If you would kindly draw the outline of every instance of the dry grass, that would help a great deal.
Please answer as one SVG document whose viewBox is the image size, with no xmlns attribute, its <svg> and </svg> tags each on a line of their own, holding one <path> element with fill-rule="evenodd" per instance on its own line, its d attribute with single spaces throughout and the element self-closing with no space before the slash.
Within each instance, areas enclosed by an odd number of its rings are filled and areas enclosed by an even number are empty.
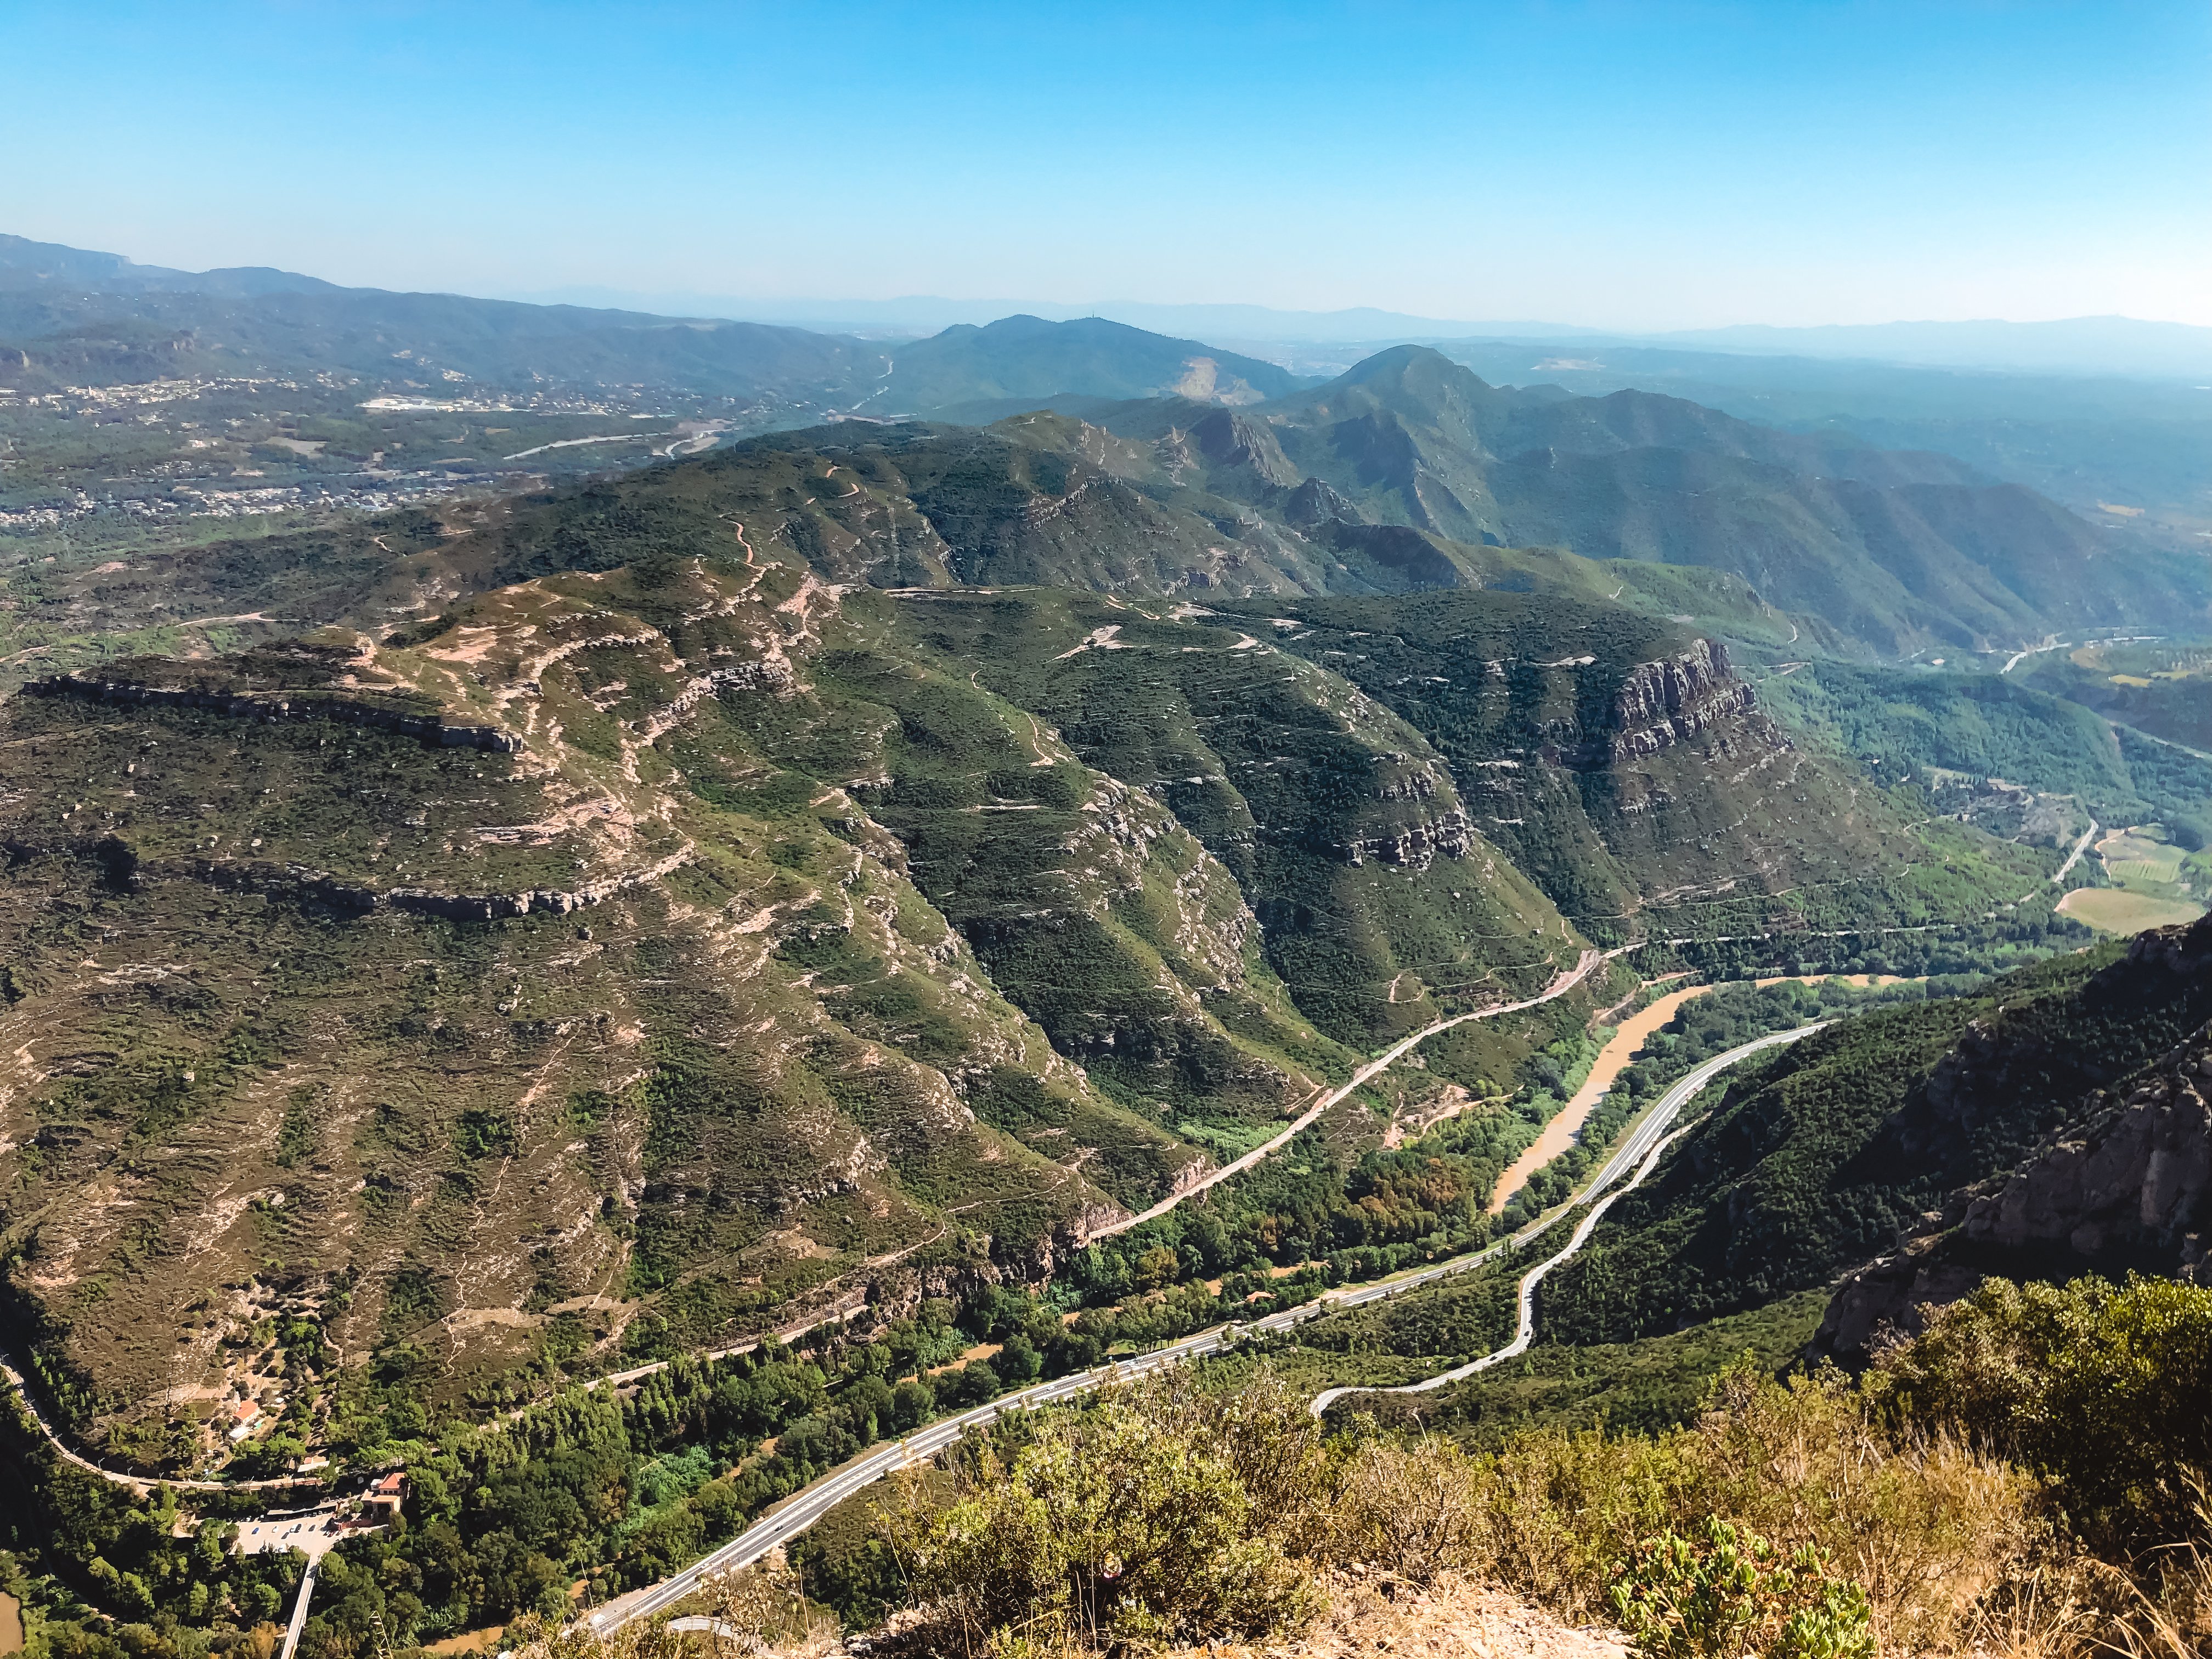
<svg viewBox="0 0 2212 1659">
<path fill-rule="evenodd" d="M 2094 927 L 2110 933 L 2130 934 L 2152 927 L 2193 921 L 2203 914 L 2203 908 L 2191 902 L 2154 896 L 2119 889 L 2080 888 L 2068 893 L 2057 907 L 2058 910 Z"/>
<path fill-rule="evenodd" d="M 1537 1659 L 1616 1659 L 1630 1650 L 1607 1613 L 1607 1590 L 1638 1542 L 1720 1516 L 1790 1550 L 1811 1544 L 1866 1590 L 1878 1652 L 2021 1659 L 2201 1659 L 2212 1644 L 2212 1551 L 2185 1544 L 2126 1572 L 2081 1553 L 2044 1519 L 2049 1494 L 2038 1480 L 1942 1433 L 1899 1437 L 1875 1421 L 1860 1394 L 1834 1371 L 1785 1383 L 1744 1368 L 1726 1374 L 1696 1425 L 1656 1437 L 1531 1431 L 1493 1455 L 1473 1457 L 1438 1437 L 1406 1443 L 1367 1435 L 1328 1443 L 1273 1378 L 1244 1394 L 1208 1397 L 1164 1380 L 1133 1387 L 1079 1415 L 1040 1420 L 1010 1461 L 983 1451 L 951 1509 L 916 1509 L 904 1517 L 902 1555 L 923 1559 L 922 1603 L 852 1650 L 908 1659 L 944 1653 L 1064 1659 L 1107 1650 L 1160 1656 L 1527 1655 Z M 821 1659 L 836 1643 L 783 1581 L 745 1576 L 719 1586 L 714 1659 L 767 1653 Z M 624 1631 L 607 1647 L 542 1629 L 515 1643 L 516 1659 L 678 1659 L 665 1632 Z M 1055 1601 L 1070 1583 L 1141 1579 L 1152 1587 L 1141 1618 L 1079 1618 Z M 1222 1562 L 1239 1564 L 1232 1595 L 1180 1543 L 1207 1528 L 1181 1498 L 1245 1517 L 1215 1540 Z M 1300 1595 L 1257 1595 L 1285 1571 L 1304 1578 Z M 2212 1538 L 2212 1510 L 2199 1504 L 2203 1534 Z"/>
</svg>

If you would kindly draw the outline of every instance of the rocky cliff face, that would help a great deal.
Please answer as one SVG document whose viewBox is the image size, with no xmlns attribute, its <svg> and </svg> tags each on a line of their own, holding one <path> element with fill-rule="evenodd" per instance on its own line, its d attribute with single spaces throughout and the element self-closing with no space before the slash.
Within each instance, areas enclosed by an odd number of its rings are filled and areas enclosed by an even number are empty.
<svg viewBox="0 0 2212 1659">
<path fill-rule="evenodd" d="M 1210 413 L 1192 425 L 1189 435 L 1207 461 L 1217 466 L 1246 466 L 1267 484 L 1286 488 L 1298 482 L 1300 475 L 1284 453 L 1278 440 L 1264 422 L 1224 409 Z"/>
<path fill-rule="evenodd" d="M 2124 1253 L 2163 1261 L 2185 1277 L 2196 1277 L 2204 1261 L 2205 1200 L 2212 1176 L 2212 1032 L 2207 1030 L 2120 1096 L 2100 1092 L 2089 1097 L 2087 1116 L 1996 1190 L 1974 1198 L 1966 1210 L 1962 1234 L 1966 1243 L 2005 1249 L 2062 1248 L 2094 1261 Z"/>
<path fill-rule="evenodd" d="M 1629 673 L 1614 696 L 1608 735 L 1584 746 L 1584 756 L 1604 763 L 1618 764 L 1690 741 L 1727 720 L 1754 712 L 1752 686 L 1735 676 L 1722 643 L 1701 638 L 1677 655 L 1638 665 Z M 1776 730 L 1771 734 L 1782 747 L 1788 744 Z"/>
<path fill-rule="evenodd" d="M 2111 1086 L 2090 1089 L 2067 1121 L 2008 1175 L 1956 1192 L 1892 1254 L 1848 1277 L 1838 1289 L 1814 1346 L 1850 1361 L 1863 1358 L 1891 1332 L 1910 1335 L 1922 1328 L 1926 1309 L 1959 1299 L 1988 1275 L 2059 1277 L 2135 1270 L 2208 1280 L 2206 1231 L 2212 1231 L 2212 1025 L 2201 1025 L 2154 1064 Z M 1883 1155 L 1940 1162 L 1987 1133 L 1988 1106 L 2008 1073 L 2043 1070 L 2059 1061 L 2051 1053 L 2018 1052 L 1987 1025 L 1977 1025 L 1929 1078 L 1916 1111 L 1891 1124 Z M 2127 982 L 2171 976 L 2212 986 L 2212 921 L 2143 935 L 2112 973 Z"/>
</svg>

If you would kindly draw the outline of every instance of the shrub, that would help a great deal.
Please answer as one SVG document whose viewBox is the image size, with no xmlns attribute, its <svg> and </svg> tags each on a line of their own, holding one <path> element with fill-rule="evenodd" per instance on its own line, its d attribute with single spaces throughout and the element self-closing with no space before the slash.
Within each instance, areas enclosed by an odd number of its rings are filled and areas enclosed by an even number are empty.
<svg viewBox="0 0 2212 1659">
<path fill-rule="evenodd" d="M 1735 1659 L 1751 1653 L 1770 1659 L 1870 1659 L 1873 1650 L 1869 1601 L 1863 1586 L 1828 1574 L 1826 1553 L 1806 1544 L 1784 1558 L 1760 1535 L 1710 1516 L 1693 1540 L 1668 1530 L 1638 1547 L 1616 1577 L 1607 1595 L 1616 1618 L 1646 1659 Z"/>
<path fill-rule="evenodd" d="M 1319 1607 L 1311 1572 L 1292 1559 L 1300 1518 L 1327 1511 L 1317 1431 L 1293 1396 L 1279 1388 L 1208 1399 L 1179 1379 L 1139 1383 L 1079 1411 L 1042 1413 L 1023 1426 L 1018 1449 L 982 1446 L 955 1501 L 933 1513 L 911 1498 L 890 1516 L 892 1538 L 944 1649 L 1001 1653 L 1050 1650 L 1079 1642 L 1125 1648 L 1222 1636 L 1260 1638 L 1303 1626 Z"/>
<path fill-rule="evenodd" d="M 1790 1554 L 1809 1545 L 1836 1561 L 1866 1590 L 1873 1627 L 1884 1648 L 1917 1650 L 1954 1640 L 1970 1607 L 2016 1570 L 2044 1538 L 2029 1514 L 2038 1484 L 1943 1432 L 1893 1437 L 1869 1416 L 1846 1378 L 1832 1370 L 1782 1382 L 1742 1365 L 1722 1375 L 1696 1425 L 1653 1437 L 1540 1429 L 1512 1438 L 1497 1455 L 1473 1461 L 1479 1529 L 1474 1565 L 1505 1585 L 1577 1618 L 1602 1617 L 1618 1565 L 1645 1538 L 1697 1528 L 1711 1515 L 1755 1530 Z"/>
<path fill-rule="evenodd" d="M 2197 1511 L 2192 1485 L 2212 1462 L 2212 1289 L 2132 1276 L 2120 1287 L 2092 1275 L 2060 1286 L 1990 1279 L 1966 1300 L 1931 1314 L 1923 1335 L 1880 1357 L 1868 1389 L 1893 1423 L 1931 1425 L 1960 1433 L 2046 1475 L 2071 1520 L 2102 1547 L 2130 1552 L 2172 1542 L 2186 1534 Z"/>
<path fill-rule="evenodd" d="M 1336 1553 L 1348 1561 L 1416 1583 L 1427 1583 L 1466 1564 L 1475 1548 L 1478 1524 L 1469 1461 L 1449 1441 L 1433 1437 L 1407 1445 L 1383 1439 L 1368 1439 L 1358 1446 L 1343 1473 L 1336 1505 Z"/>
</svg>

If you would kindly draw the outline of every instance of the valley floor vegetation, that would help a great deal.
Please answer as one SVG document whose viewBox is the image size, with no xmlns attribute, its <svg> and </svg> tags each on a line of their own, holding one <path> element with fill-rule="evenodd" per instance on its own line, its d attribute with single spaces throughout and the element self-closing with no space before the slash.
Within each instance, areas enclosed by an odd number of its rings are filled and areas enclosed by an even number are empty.
<svg viewBox="0 0 2212 1659">
<path fill-rule="evenodd" d="M 1832 1368 L 1775 1371 L 1747 1358 L 1723 1370 L 1687 1423 L 1650 1431 L 1528 1425 L 1488 1440 L 1393 1426 L 1364 1414 L 1324 1425 L 1279 1374 L 1170 1373 L 1074 1405 L 1017 1414 L 878 1492 L 850 1523 L 808 1534 L 789 1564 L 720 1580 L 706 1596 L 732 1653 L 824 1631 L 825 1613 L 866 1630 L 875 1655 L 1148 1653 L 1207 1643 L 1287 1641 L 1354 1588 L 1369 1602 L 1486 1583 L 1577 1623 L 1619 1623 L 1641 1655 L 1826 1659 L 1879 1652 L 2193 1655 L 2212 1634 L 2212 1516 L 2202 1473 L 2212 1462 L 2212 1290 L 2161 1280 L 2081 1279 L 2063 1286 L 1991 1282 L 1853 1380 Z M 178 1538 L 173 1512 L 137 1513 L 88 1481 L 45 1521 L 75 1538 L 27 1539 L 19 1522 L 3 1566 L 27 1597 L 32 1656 L 267 1655 L 296 1559 L 228 1556 L 219 1519 Z M 704 1399 L 669 1386 L 601 1419 L 524 1425 L 506 1459 L 461 1456 L 420 1478 L 393 1534 L 326 1562 L 330 1602 L 308 1626 L 307 1659 L 349 1659 L 404 1644 L 432 1574 L 501 1571 L 468 1551 L 472 1515 L 523 1499 L 556 1534 L 605 1521 L 612 1492 L 572 1480 L 624 1409 L 659 1417 L 685 1408 L 744 1431 L 769 1420 L 792 1383 L 775 1358 Z M 602 1641 L 573 1622 L 566 1570 L 545 1549 L 504 1568 L 535 1575 L 541 1589 L 505 1632 L 519 1659 L 670 1659 L 685 1649 L 663 1626 L 637 1625 Z M 67 1542 L 86 1543 L 140 1617 L 101 1630 L 34 1574 Z M 184 1585 L 188 1601 L 228 1613 L 224 1632 L 203 1632 L 167 1610 L 167 1590 Z"/>
</svg>

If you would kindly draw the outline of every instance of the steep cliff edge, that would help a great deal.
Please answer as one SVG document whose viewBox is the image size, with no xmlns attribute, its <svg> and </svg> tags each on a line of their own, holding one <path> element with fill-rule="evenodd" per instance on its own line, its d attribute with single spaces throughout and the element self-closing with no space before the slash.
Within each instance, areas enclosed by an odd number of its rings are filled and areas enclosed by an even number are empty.
<svg viewBox="0 0 2212 1659">
<path fill-rule="evenodd" d="M 1723 643 L 1702 637 L 1675 655 L 1636 665 L 1614 696 L 1610 738 L 1604 746 L 1604 760 L 1614 765 L 1692 740 L 1724 721 L 1752 715 L 1756 706 L 1752 687 L 1735 673 Z M 1764 721 L 1759 736 L 1785 748 L 1788 739 Z"/>
<path fill-rule="evenodd" d="M 1489 591 L 1430 592 L 1390 600 L 1305 598 L 1266 602 L 1279 646 L 1342 677 L 1420 734 L 1446 761 L 1474 829 L 1513 859 L 1575 927 L 1606 945 L 1638 939 L 1753 939 L 1923 926 L 1936 915 L 1974 918 L 2033 890 L 2049 867 L 2034 855 L 1987 842 L 1937 852 L 1858 767 L 1801 749 L 1762 709 L 1722 643 L 1657 618 L 1548 596 Z"/>
<path fill-rule="evenodd" d="M 2150 1065 L 2075 1096 L 2062 1123 L 2010 1170 L 1954 1191 L 1888 1254 L 1850 1275 L 1838 1288 L 1814 1343 L 1816 1350 L 1856 1363 L 1890 1332 L 1909 1335 L 1921 1328 L 1925 1310 L 1966 1296 L 1984 1277 L 2046 1278 L 2138 1271 L 2204 1282 L 2212 1195 L 2212 1024 L 2197 1024 Z M 2063 1074 L 2072 1055 L 2005 1043 L 2001 1032 L 1978 1025 L 1929 1078 L 1914 1111 L 1900 1113 L 1887 1135 L 1887 1152 L 1903 1158 L 1947 1162 L 1991 1137 L 1993 1111 L 2027 1075 Z M 2136 1009 L 2150 1031 L 2212 1005 L 2212 921 L 2142 935 L 2107 974 L 2106 1024 Z M 2063 1046 L 2090 1050 L 2082 1069 L 2091 1074 L 2109 1066 L 2093 1026 Z"/>
</svg>

